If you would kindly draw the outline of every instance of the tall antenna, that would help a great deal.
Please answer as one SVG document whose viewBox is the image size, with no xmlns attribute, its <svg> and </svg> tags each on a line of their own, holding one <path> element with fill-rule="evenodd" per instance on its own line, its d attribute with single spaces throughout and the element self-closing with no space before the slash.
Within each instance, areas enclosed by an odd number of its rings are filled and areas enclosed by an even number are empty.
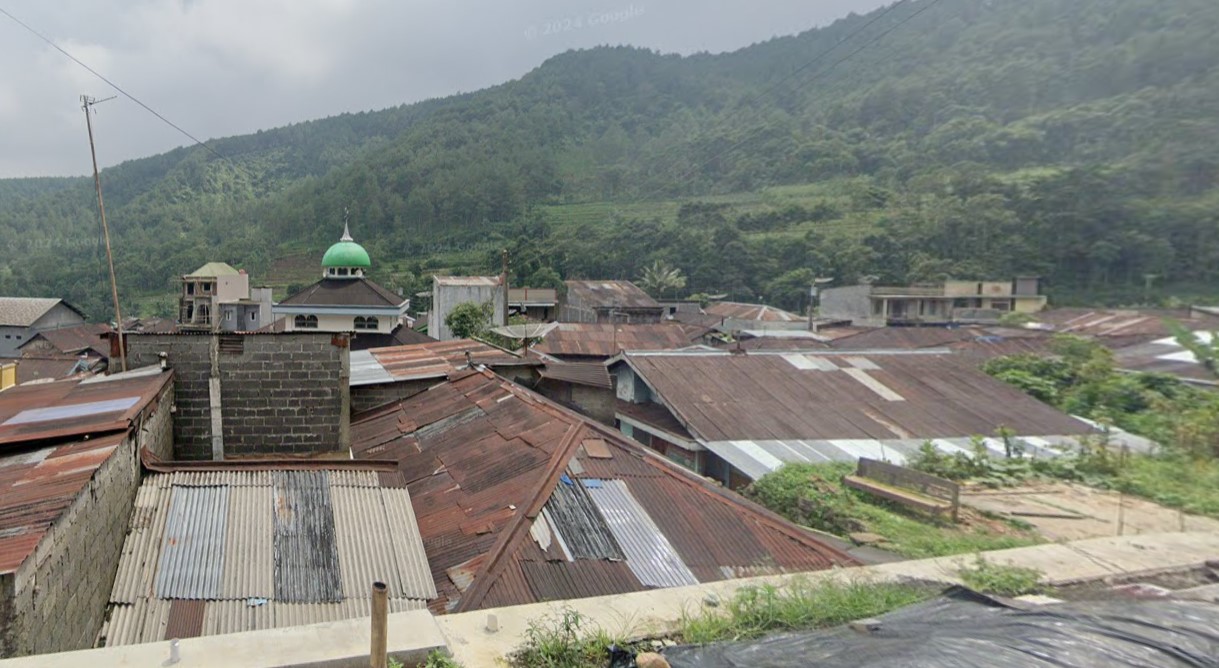
<svg viewBox="0 0 1219 668">
<path fill-rule="evenodd" d="M 86 95 L 81 95 L 82 107 L 86 117 L 89 141 L 91 153 L 95 186 L 97 196 L 107 258 L 115 313 L 117 335 L 121 370 L 125 372 L 127 367 L 125 344 L 123 336 L 123 323 L 118 295 L 115 271 L 105 211 L 91 123 L 91 107 L 114 98 L 114 96 L 100 100 Z"/>
</svg>

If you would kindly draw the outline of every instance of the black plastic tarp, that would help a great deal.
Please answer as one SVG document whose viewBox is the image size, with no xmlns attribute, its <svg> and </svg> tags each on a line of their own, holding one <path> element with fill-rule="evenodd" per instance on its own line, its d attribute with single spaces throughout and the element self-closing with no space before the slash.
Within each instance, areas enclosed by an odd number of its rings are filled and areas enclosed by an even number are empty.
<svg viewBox="0 0 1219 668">
<path fill-rule="evenodd" d="M 913 668 L 981 666 L 1000 668 L 1051 666 L 1059 668 L 1162 667 L 1193 666 L 1219 667 L 1219 606 L 1210 603 L 1170 600 L 1116 600 L 1061 603 L 1022 609 L 1007 607 L 960 589 L 933 600 L 880 616 L 880 629 L 860 634 L 848 627 L 779 635 L 752 641 L 671 647 L 663 653 L 673 668 L 800 668 L 894 667 Z"/>
</svg>

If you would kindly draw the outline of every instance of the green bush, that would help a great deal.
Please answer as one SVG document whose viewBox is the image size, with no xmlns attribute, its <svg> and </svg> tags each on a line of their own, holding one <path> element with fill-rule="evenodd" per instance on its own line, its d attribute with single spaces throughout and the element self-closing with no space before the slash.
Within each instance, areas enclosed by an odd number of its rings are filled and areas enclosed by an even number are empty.
<svg viewBox="0 0 1219 668">
<path fill-rule="evenodd" d="M 969 587 L 979 592 L 1001 596 L 1012 597 L 1038 593 L 1042 590 L 1041 580 L 1045 575 L 1038 569 L 991 563 L 978 554 L 973 565 L 960 567 L 958 573 L 964 583 Z"/>
<path fill-rule="evenodd" d="M 605 666 L 610 645 L 623 643 L 599 628 L 586 628 L 584 619 L 578 612 L 565 608 L 559 615 L 544 617 L 530 622 L 526 631 L 526 640 L 524 645 L 509 657 L 510 666 L 522 668 L 580 668 Z"/>
<path fill-rule="evenodd" d="M 718 608 L 704 608 L 696 613 L 683 615 L 680 635 L 685 642 L 698 644 L 726 640 L 737 640 L 757 637 L 774 632 L 827 627 L 877 615 L 924 600 L 934 593 L 932 589 L 906 584 L 874 582 L 866 580 L 847 581 L 794 579 L 783 587 L 767 586 L 740 588 L 732 599 Z"/>
<path fill-rule="evenodd" d="M 847 462 L 826 464 L 789 464 L 755 482 L 746 490 L 746 494 L 766 507 L 809 527 L 841 535 L 862 529 L 855 517 L 858 500 L 842 483 L 842 478 L 853 471 L 853 466 Z"/>
</svg>

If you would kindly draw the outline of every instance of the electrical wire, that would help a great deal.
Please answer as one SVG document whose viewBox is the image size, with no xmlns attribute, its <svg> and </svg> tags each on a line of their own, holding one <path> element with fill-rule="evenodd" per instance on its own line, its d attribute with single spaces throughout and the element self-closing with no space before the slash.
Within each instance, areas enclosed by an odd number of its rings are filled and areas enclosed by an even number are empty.
<svg viewBox="0 0 1219 668">
<path fill-rule="evenodd" d="M 6 16 L 20 26 L 43 41 L 111 87 L 116 91 L 141 107 L 163 122 L 211 153 L 221 159 L 231 163 L 229 159 L 170 120 L 76 57 L 58 45 L 52 40 L 19 19 L 2 7 L 0 7 L 0 13 Z"/>
</svg>

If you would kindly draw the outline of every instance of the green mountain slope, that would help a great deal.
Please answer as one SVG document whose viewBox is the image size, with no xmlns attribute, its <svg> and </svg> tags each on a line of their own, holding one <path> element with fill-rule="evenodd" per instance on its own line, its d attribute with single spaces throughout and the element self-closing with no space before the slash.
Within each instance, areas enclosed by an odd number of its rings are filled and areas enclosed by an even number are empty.
<svg viewBox="0 0 1219 668">
<path fill-rule="evenodd" d="M 215 142 L 227 162 L 195 147 L 126 163 L 103 172 L 124 296 L 146 310 L 145 296 L 166 293 L 170 278 L 213 258 L 239 263 L 258 279 L 282 286 L 308 274 L 309 259 L 336 235 L 346 209 L 357 235 L 373 251 L 375 278 L 412 291 L 433 270 L 474 271 L 498 266 L 498 247 L 511 248 L 516 280 L 543 283 L 561 276 L 634 277 L 655 259 L 673 264 L 689 275 L 689 290 L 765 298 L 796 309 L 812 275 L 833 275 L 842 283 L 867 274 L 894 281 L 1038 273 L 1060 294 L 1120 299 L 1141 292 L 1147 274 L 1176 283 L 1206 284 L 1219 278 L 1219 39 L 1219 2 L 1196 0 L 944 0 L 832 69 L 828 66 L 931 3 L 916 0 L 881 15 L 851 16 L 828 27 L 719 55 L 669 56 L 632 48 L 601 48 L 558 55 L 519 79 L 481 92 L 371 113 L 342 116 Z M 61 294 L 103 316 L 106 300 L 90 182 L 80 179 L 42 184 L 0 182 L 0 243 L 15 250 L 0 261 L 0 294 Z"/>
</svg>

